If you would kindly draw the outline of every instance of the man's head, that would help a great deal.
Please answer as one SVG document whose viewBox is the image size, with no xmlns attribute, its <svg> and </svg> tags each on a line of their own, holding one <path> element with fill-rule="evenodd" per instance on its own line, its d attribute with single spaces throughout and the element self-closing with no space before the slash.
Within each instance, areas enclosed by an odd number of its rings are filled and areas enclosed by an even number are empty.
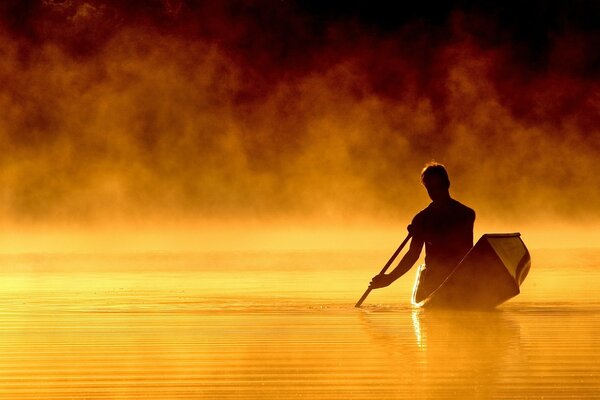
<svg viewBox="0 0 600 400">
<path fill-rule="evenodd" d="M 421 181 L 426 188 L 430 198 L 434 202 L 449 198 L 449 191 L 450 183 L 446 169 L 443 165 L 435 162 L 431 162 L 426 164 L 421 173 Z"/>
</svg>

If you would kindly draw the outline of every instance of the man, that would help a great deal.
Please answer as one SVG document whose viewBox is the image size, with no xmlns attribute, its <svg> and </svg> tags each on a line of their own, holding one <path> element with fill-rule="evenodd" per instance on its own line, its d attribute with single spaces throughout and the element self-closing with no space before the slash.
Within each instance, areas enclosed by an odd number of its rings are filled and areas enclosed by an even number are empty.
<svg viewBox="0 0 600 400">
<path fill-rule="evenodd" d="M 387 286 L 410 270 L 419 257 L 424 243 L 426 248 L 425 265 L 420 268 L 415 285 L 415 290 L 413 294 L 413 302 L 418 303 L 422 301 L 442 283 L 473 245 L 473 227 L 476 213 L 470 208 L 451 198 L 449 191 L 450 183 L 446 169 L 442 164 L 433 162 L 425 165 L 421 175 L 421 182 L 425 187 L 432 201 L 429 206 L 417 214 L 413 219 L 408 229 L 412 237 L 409 250 L 394 270 L 388 274 L 381 274 L 374 277 L 371 282 L 371 289 L 379 288 Z"/>
</svg>

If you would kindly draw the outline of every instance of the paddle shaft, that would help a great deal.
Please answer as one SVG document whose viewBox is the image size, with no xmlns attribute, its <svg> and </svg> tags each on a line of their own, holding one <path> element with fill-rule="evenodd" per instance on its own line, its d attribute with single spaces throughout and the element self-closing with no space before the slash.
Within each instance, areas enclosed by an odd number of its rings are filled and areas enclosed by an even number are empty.
<svg viewBox="0 0 600 400">
<path fill-rule="evenodd" d="M 410 232 L 407 236 L 385 265 L 379 274 L 379 275 L 384 274 L 387 270 L 392 264 L 398 255 L 400 253 L 411 237 Z M 370 285 L 369 286 L 362 296 L 355 305 L 355 307 L 360 307 L 364 301 L 370 293 L 372 289 Z"/>
</svg>

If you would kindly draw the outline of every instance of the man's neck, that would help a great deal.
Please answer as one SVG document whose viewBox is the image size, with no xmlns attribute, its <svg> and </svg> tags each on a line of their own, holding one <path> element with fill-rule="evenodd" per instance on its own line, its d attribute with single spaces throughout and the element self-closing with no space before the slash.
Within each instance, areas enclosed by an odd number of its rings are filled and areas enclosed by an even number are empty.
<svg viewBox="0 0 600 400">
<path fill-rule="evenodd" d="M 448 202 L 452 200 L 452 199 L 449 193 L 448 193 L 432 201 L 436 204 L 443 204 Z"/>
</svg>

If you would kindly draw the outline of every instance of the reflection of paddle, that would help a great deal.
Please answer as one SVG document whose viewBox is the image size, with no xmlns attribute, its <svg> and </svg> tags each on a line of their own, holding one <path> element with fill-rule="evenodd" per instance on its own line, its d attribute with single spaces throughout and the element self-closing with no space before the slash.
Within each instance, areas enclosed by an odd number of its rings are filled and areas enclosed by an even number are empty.
<svg viewBox="0 0 600 400">
<path fill-rule="evenodd" d="M 391 265 L 395 259 L 409 240 L 411 236 L 410 232 L 407 236 L 397 249 L 389 260 L 385 265 L 379 274 L 379 275 L 384 274 Z M 360 307 L 364 301 L 368 296 L 372 289 L 370 285 L 369 286 L 362 296 L 355 305 L 355 307 Z"/>
</svg>

